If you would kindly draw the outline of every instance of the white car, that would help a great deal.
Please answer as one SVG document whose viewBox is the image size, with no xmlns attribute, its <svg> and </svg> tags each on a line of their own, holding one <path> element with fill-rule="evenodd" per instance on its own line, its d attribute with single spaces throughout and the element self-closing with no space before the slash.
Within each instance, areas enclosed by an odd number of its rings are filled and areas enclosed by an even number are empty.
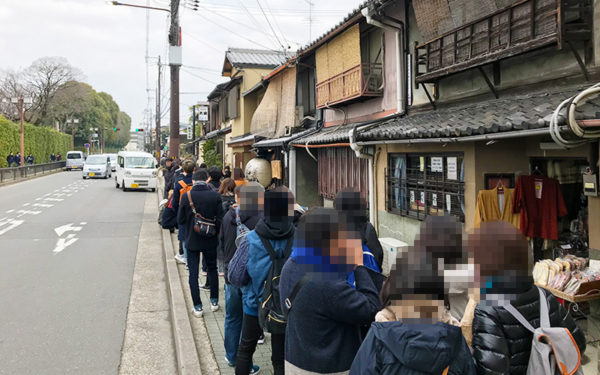
<svg viewBox="0 0 600 375">
<path fill-rule="evenodd" d="M 112 177 L 112 174 L 110 164 L 110 158 L 106 155 L 90 155 L 86 160 L 83 167 L 82 175 L 83 179 L 90 178 L 102 178 L 106 179 Z"/>
<path fill-rule="evenodd" d="M 117 157 L 117 169 L 115 179 L 115 184 L 116 188 L 121 188 L 125 191 L 131 189 L 149 189 L 154 192 L 157 187 L 157 164 L 155 158 L 150 154 L 145 152 L 127 151 L 120 151 Z"/>
<path fill-rule="evenodd" d="M 117 154 L 112 154 L 113 153 L 109 154 L 105 154 L 110 158 L 110 161 L 111 171 L 114 172 L 116 171 L 117 163 Z"/>
</svg>

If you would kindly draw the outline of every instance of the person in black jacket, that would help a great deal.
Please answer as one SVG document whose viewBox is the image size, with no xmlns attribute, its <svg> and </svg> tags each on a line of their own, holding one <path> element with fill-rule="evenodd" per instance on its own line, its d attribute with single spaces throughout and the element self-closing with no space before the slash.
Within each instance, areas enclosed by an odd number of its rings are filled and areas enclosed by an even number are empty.
<svg viewBox="0 0 600 375">
<path fill-rule="evenodd" d="M 285 339 L 285 365 L 286 373 L 318 374 L 341 373 L 348 371 L 361 344 L 361 327 L 372 323 L 376 314 L 381 308 L 378 293 L 384 278 L 381 274 L 375 272 L 363 266 L 363 253 L 360 235 L 353 224 L 341 213 L 333 209 L 317 208 L 311 210 L 300 219 L 292 253 L 281 272 L 280 291 L 281 304 L 287 312 L 287 323 Z M 348 283 L 347 277 L 349 272 L 354 272 L 356 289 Z"/>
<path fill-rule="evenodd" d="M 230 367 L 235 366 L 236 356 L 241 335 L 243 314 L 241 289 L 229 283 L 227 276 L 229 264 L 237 249 L 236 243 L 237 231 L 236 209 L 237 209 L 240 222 L 250 230 L 254 230 L 256 225 L 263 215 L 264 188 L 259 183 L 250 183 L 246 185 L 235 188 L 235 195 L 239 205 L 230 207 L 225 214 L 219 234 L 219 244 L 218 253 L 222 260 L 224 266 L 225 282 L 225 312 L 224 335 L 225 357 Z M 228 181 L 235 187 L 233 179 L 226 179 L 222 186 Z"/>
<path fill-rule="evenodd" d="M 219 307 L 218 302 L 217 248 L 218 244 L 218 233 L 223 215 L 221 197 L 207 185 L 208 173 L 203 169 L 195 172 L 192 178 L 193 186 L 192 190 L 182 198 L 178 214 L 178 223 L 185 228 L 185 241 L 188 254 L 189 282 L 194 307 L 193 314 L 197 317 L 201 317 L 203 313 L 199 290 L 199 275 L 200 253 L 206 258 L 208 278 L 210 282 L 210 302 L 212 311 L 217 311 Z M 211 237 L 202 236 L 194 231 L 194 212 L 189 199 L 190 195 L 195 211 L 205 219 L 215 220 L 217 233 Z"/>
<path fill-rule="evenodd" d="M 219 191 L 219 189 L 221 185 L 222 172 L 220 168 L 215 166 L 208 168 L 208 172 L 210 177 L 209 184 L 215 191 Z"/>
<path fill-rule="evenodd" d="M 163 199 L 168 199 L 169 195 L 169 191 L 173 190 L 174 186 L 174 182 L 173 180 L 175 173 L 175 171 L 178 167 L 177 163 L 173 161 L 171 157 L 168 157 L 165 162 L 165 169 L 163 174 L 164 180 L 164 190 Z"/>
<path fill-rule="evenodd" d="M 236 196 L 235 192 L 236 186 L 234 181 L 230 178 L 226 178 L 222 182 L 218 191 L 222 198 L 223 204 L 224 212 L 228 212 L 231 206 L 236 203 Z"/>
<path fill-rule="evenodd" d="M 539 292 L 532 279 L 528 243 L 519 231 L 508 223 L 498 221 L 482 223 L 481 228 L 475 230 L 468 236 L 468 245 L 478 269 L 474 277 L 481 289 L 481 300 L 475 310 L 473 325 L 473 355 L 476 362 L 477 373 L 481 375 L 491 375 L 502 374 L 519 375 L 526 374 L 530 355 L 533 335 L 514 318 L 502 305 L 508 303 L 512 304 L 530 323 L 535 328 L 539 327 L 540 321 Z M 567 328 L 572 334 L 581 354 L 586 350 L 586 343 L 584 334 L 570 315 L 552 294 L 545 291 L 549 308 L 551 326 Z"/>
<path fill-rule="evenodd" d="M 356 226 L 360 234 L 362 242 L 368 247 L 375 258 L 381 270 L 383 260 L 383 249 L 378 239 L 376 231 L 372 224 L 368 221 L 367 214 L 367 207 L 366 202 L 361 196 L 359 191 L 350 188 L 342 190 L 337 194 L 334 200 L 334 208 L 345 213 L 348 217 Z"/>
</svg>

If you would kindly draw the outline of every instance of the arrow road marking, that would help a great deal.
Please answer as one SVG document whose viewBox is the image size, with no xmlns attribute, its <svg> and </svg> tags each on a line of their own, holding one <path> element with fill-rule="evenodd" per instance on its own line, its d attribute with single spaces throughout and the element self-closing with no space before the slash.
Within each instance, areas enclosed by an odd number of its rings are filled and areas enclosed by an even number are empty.
<svg viewBox="0 0 600 375">
<path fill-rule="evenodd" d="M 73 226 L 73 223 L 71 223 L 55 228 L 54 230 L 59 237 L 63 235 L 65 232 L 72 231 L 77 231 L 75 232 L 81 231 L 82 227 L 77 226 Z"/>
<path fill-rule="evenodd" d="M 32 215 L 37 215 L 41 213 L 41 211 L 35 211 L 23 210 L 19 210 L 16 212 L 20 214 L 16 217 L 18 217 L 29 214 Z"/>
<path fill-rule="evenodd" d="M 65 238 L 59 238 L 53 251 L 54 253 L 58 253 L 63 251 L 64 250 L 69 246 L 75 243 L 75 242 L 79 239 L 75 238 L 75 234 L 70 234 Z"/>
</svg>

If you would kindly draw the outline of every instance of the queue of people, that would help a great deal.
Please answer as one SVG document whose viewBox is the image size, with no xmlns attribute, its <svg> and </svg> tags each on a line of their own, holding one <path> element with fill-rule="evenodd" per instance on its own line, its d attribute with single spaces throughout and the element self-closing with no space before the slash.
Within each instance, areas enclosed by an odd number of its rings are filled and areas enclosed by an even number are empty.
<svg viewBox="0 0 600 375">
<path fill-rule="evenodd" d="M 258 343 L 264 340 L 264 332 L 269 332 L 274 374 L 302 375 L 311 374 L 541 374 L 548 368 L 572 374 L 578 369 L 586 346 L 584 334 L 567 311 L 553 295 L 535 287 L 531 275 L 532 266 L 527 241 L 514 227 L 502 222 L 487 222 L 468 234 L 463 233 L 461 224 L 451 216 L 427 217 L 412 247 L 399 256 L 389 275 L 381 275 L 385 255 L 372 224 L 367 219 L 366 203 L 359 192 L 350 189 L 341 191 L 334 201 L 334 208 L 314 208 L 307 211 L 296 203 L 294 196 L 284 185 L 265 190 L 259 183 L 246 181 L 237 167 L 233 173 L 213 167 L 197 167 L 192 160 L 178 161 L 166 160 L 165 196 L 170 199 L 170 213 L 163 213 L 163 224 L 178 225 L 182 253 L 175 257 L 188 265 L 194 316 L 201 317 L 204 313 L 199 291 L 200 253 L 205 262 L 211 311 L 219 310 L 219 270 L 223 271 L 225 295 L 224 358 L 237 375 L 256 374 L 261 370 L 252 359 Z M 554 350 L 552 360 L 548 360 L 533 337 L 543 337 L 550 346 L 553 340 L 560 341 L 562 350 Z"/>
<path fill-rule="evenodd" d="M 22 161 L 27 165 L 35 165 L 35 158 L 33 154 L 29 153 L 24 157 L 18 152 L 15 153 L 11 152 L 6 156 L 7 167 L 16 167 L 21 166 Z M 59 152 L 57 157 L 53 152 L 49 157 L 51 162 L 60 161 L 62 160 L 62 156 Z"/>
</svg>

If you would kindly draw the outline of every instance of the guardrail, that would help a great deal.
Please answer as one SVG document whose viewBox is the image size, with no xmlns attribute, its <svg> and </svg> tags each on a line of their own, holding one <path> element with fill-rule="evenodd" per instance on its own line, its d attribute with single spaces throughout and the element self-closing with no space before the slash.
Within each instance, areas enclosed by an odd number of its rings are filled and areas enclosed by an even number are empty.
<svg viewBox="0 0 600 375">
<path fill-rule="evenodd" d="M 60 162 L 55 162 L 22 166 L 18 167 L 4 168 L 0 168 L 0 183 L 8 181 L 15 180 L 19 179 L 46 173 L 53 170 L 65 168 L 66 161 L 58 161 Z"/>
</svg>

